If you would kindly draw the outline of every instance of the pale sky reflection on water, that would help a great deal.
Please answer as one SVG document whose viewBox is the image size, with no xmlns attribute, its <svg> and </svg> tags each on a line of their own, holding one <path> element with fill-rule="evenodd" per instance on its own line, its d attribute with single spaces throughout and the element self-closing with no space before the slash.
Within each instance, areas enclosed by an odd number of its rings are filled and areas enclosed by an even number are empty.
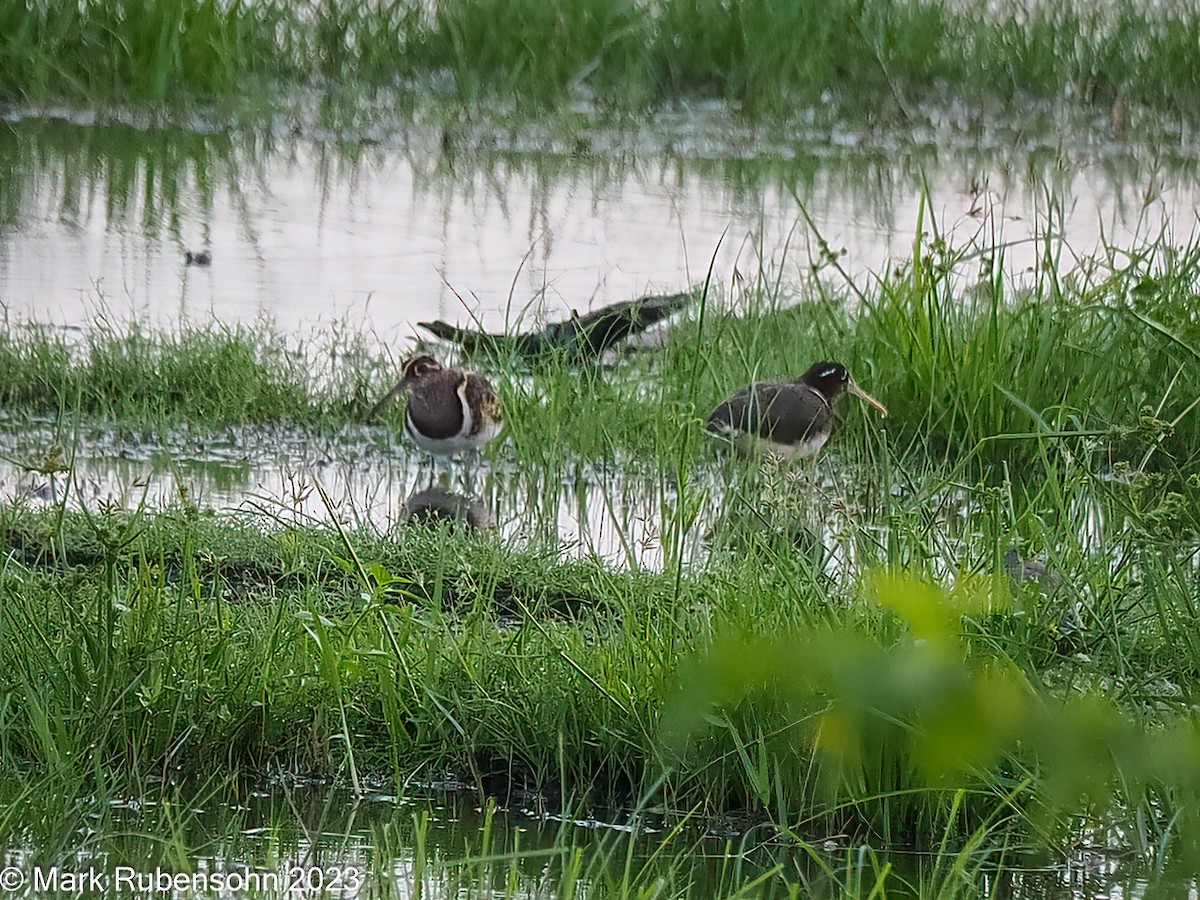
<svg viewBox="0 0 1200 900">
<path fill-rule="evenodd" d="M 415 151 L 379 145 L 348 155 L 328 144 L 296 140 L 272 149 L 228 141 L 213 152 L 204 136 L 164 137 L 143 153 L 139 133 L 105 144 L 103 133 L 65 126 L 47 138 L 20 122 L 0 140 L 26 141 L 7 191 L 0 190 L 0 302 L 11 319 L 87 328 L 97 314 L 169 327 L 179 321 L 251 322 L 268 315 L 282 334 L 302 336 L 344 321 L 402 356 L 419 320 L 437 318 L 501 329 L 539 318 L 553 319 L 650 292 L 672 292 L 703 281 L 710 263 L 719 286 L 764 269 L 787 286 L 808 278 L 826 240 L 843 272 L 870 290 L 871 276 L 910 256 L 918 223 L 955 245 L 1005 243 L 1005 270 L 1017 279 L 1045 250 L 1031 238 L 1048 228 L 1064 237 L 1062 264 L 1093 253 L 1102 242 L 1130 248 L 1175 225 L 1175 243 L 1191 237 L 1200 188 L 1187 159 L 1164 163 L 1148 151 L 1099 145 L 1035 152 L 1003 148 L 973 153 L 909 147 L 892 154 L 841 147 L 792 148 L 793 160 L 703 158 L 689 150 L 643 157 L 484 153 L 448 157 L 435 146 Z M 402 439 L 370 456 L 305 435 L 248 451 L 241 436 L 228 459 L 128 442 L 75 448 L 78 501 L 162 505 L 178 502 L 181 486 L 203 506 L 325 518 L 310 481 L 321 478 L 342 518 L 390 529 L 401 514 L 403 501 L 429 478 Z M 673 558 L 672 491 L 617 471 L 548 474 L 549 482 L 501 470 L 483 473 L 466 493 L 482 501 L 509 543 L 556 542 L 568 556 L 596 555 L 613 564 L 661 568 Z M 0 465 L 0 496 L 54 504 L 61 496 L 11 462 Z M 2 441 L 11 460 L 37 460 L 55 441 L 34 431 Z M 723 488 L 706 483 L 708 512 L 676 550 L 696 559 Z M 211 248 L 212 267 L 185 267 L 184 250 Z M 817 521 L 825 546 L 833 546 L 829 522 Z M 127 159 L 110 159 L 114 148 L 129 147 Z M 827 265 L 821 277 L 843 277 Z"/>
<path fill-rule="evenodd" d="M 785 285 L 803 280 L 821 255 L 820 237 L 839 253 L 842 269 L 861 280 L 910 255 L 921 209 L 923 170 L 939 230 L 958 246 L 975 239 L 1008 241 L 1007 269 L 1016 273 L 1034 263 L 1041 249 L 1029 239 L 1052 222 L 1074 254 L 1090 255 L 1104 239 L 1123 247 L 1155 235 L 1166 221 L 1190 232 L 1200 192 L 1187 176 L 1170 177 L 1150 165 L 1118 184 L 1103 163 L 1084 161 L 1066 173 L 1067 160 L 1039 166 L 994 154 L 983 161 L 952 157 L 937 165 L 875 158 L 850 182 L 832 158 L 794 188 L 817 231 L 809 228 L 790 187 L 776 178 L 737 186 L 719 164 L 695 164 L 674 156 L 631 165 L 544 167 L 519 159 L 430 175 L 438 162 L 399 153 L 374 152 L 354 165 L 331 165 L 318 145 L 300 143 L 260 158 L 250 175 L 234 184 L 211 178 L 200 190 L 186 168 L 169 209 L 158 199 L 163 175 L 142 172 L 128 200 L 115 209 L 101 182 L 70 196 L 68 163 L 46 162 L 26 194 L 19 222 L 0 239 L 0 300 L 19 319 L 83 326 L 98 312 L 168 324 L 178 320 L 238 322 L 269 315 L 286 335 L 344 318 L 389 343 L 404 342 L 418 321 L 434 318 L 501 329 L 538 318 L 553 319 L 646 293 L 671 292 L 703 281 L 713 256 L 716 283 L 728 285 L 735 273 L 750 279 L 763 262 Z M 212 248 L 212 267 L 185 267 L 185 249 Z"/>
</svg>

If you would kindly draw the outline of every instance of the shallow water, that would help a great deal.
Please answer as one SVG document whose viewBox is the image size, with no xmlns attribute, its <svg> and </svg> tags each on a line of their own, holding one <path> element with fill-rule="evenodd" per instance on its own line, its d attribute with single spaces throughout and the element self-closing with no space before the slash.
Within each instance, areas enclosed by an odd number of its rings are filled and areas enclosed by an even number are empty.
<svg viewBox="0 0 1200 900">
<path fill-rule="evenodd" d="M 240 428 L 196 437 L 182 431 L 155 438 L 101 427 L 66 441 L 51 421 L 40 426 L 0 429 L 0 500 L 33 507 L 181 508 L 192 505 L 269 524 L 320 524 L 333 518 L 350 527 L 390 532 L 426 514 L 466 521 L 469 527 L 495 532 L 505 546 L 553 552 L 563 558 L 594 558 L 613 566 L 659 570 L 675 564 L 700 565 L 709 557 L 711 534 L 731 508 L 740 508 L 746 491 L 753 491 L 757 502 L 796 513 L 796 525 L 829 550 L 824 562 L 830 575 L 852 577 L 855 531 L 844 528 L 850 509 L 869 526 L 878 516 L 865 508 L 851 476 L 830 453 L 812 468 L 779 471 L 763 484 L 745 485 L 745 467 L 727 465 L 715 452 L 700 460 L 683 488 L 635 461 L 605 464 L 571 463 L 558 470 L 522 467 L 502 458 L 469 458 L 435 462 L 386 429 L 362 427 L 324 436 L 298 428 Z M 70 471 L 50 472 L 38 468 L 56 444 L 69 447 L 58 462 Z M 948 504 L 947 517 L 968 500 L 962 495 Z M 766 518 L 749 528 L 766 528 Z"/>
<path fill-rule="evenodd" d="M 381 785 L 357 797 L 343 788 L 289 778 L 270 784 L 190 795 L 186 790 L 158 789 L 105 802 L 83 801 L 65 827 L 39 822 L 0 843 L 0 876 L 13 895 L 48 896 L 274 897 L 319 896 L 338 898 L 413 897 L 507 897 L 612 896 L 629 870 L 643 890 L 657 884 L 655 896 L 724 897 L 758 879 L 757 897 L 788 897 L 787 885 L 803 885 L 802 893 L 839 894 L 825 869 L 851 885 L 856 876 L 873 884 L 880 868 L 891 867 L 887 884 L 895 893 L 904 879 L 915 885 L 934 862 L 926 854 L 884 849 L 848 840 L 844 835 L 806 835 L 808 850 L 775 838 L 767 829 L 689 818 L 663 811 L 584 809 L 561 812 L 537 793 L 481 803 L 473 792 L 451 781 L 409 783 L 394 789 Z M 1051 861 L 1007 859 L 1004 872 L 984 873 L 975 890 L 1017 898 L 1139 896 L 1146 890 L 1128 862 L 1094 843 L 1081 843 L 1070 856 Z M 63 889 L 74 872 L 91 881 L 92 890 Z M 157 883 L 182 876 L 184 889 Z M 137 894 L 138 879 L 157 879 Z"/>
<path fill-rule="evenodd" d="M 921 227 L 962 243 L 1005 244 L 1011 272 L 1035 265 L 1041 249 L 1030 238 L 1047 230 L 1061 236 L 1064 259 L 1155 237 L 1167 221 L 1190 233 L 1200 198 L 1194 151 L 1120 144 L 1099 125 L 1094 134 L 944 141 L 941 134 L 897 138 L 852 134 L 781 138 L 696 120 L 664 123 L 662 135 L 595 133 L 582 142 L 480 129 L 453 135 L 412 126 L 383 131 L 366 142 L 91 124 L 22 117 L 0 124 L 0 303 L 11 321 L 39 321 L 85 330 L 97 314 L 169 325 L 182 319 L 250 322 L 267 313 L 286 335 L 352 326 L 402 354 L 418 320 L 437 318 L 498 328 L 701 282 L 710 265 L 724 286 L 764 270 L 786 283 L 821 274 L 864 281 L 911 252 L 926 188 L 932 216 Z M 0 423 L 0 497 L 32 505 L 198 506 L 268 521 L 341 521 L 392 531 L 411 514 L 414 501 L 465 504 L 478 527 L 493 528 L 507 546 L 552 547 L 563 556 L 595 556 L 610 564 L 654 568 L 702 562 L 715 550 L 709 539 L 738 485 L 715 460 L 702 462 L 683 489 L 631 463 L 607 468 L 579 463 L 554 472 L 522 471 L 496 458 L 433 468 L 397 436 L 369 427 L 323 437 L 297 429 L 234 430 L 201 436 L 127 434 L 100 424 L 74 437 L 47 423 Z M 236 800 L 196 801 L 173 845 L 157 797 L 129 797 L 59 843 L 16 831 L 0 849 L 0 862 L 26 870 L 47 858 L 145 869 L 150 859 L 175 872 L 361 868 L 366 878 L 327 892 L 333 896 L 557 896 L 574 846 L 602 862 L 584 870 L 581 894 L 602 896 L 602 872 L 625 864 L 627 839 L 638 862 L 650 861 L 665 823 L 642 820 L 632 836 L 627 812 L 548 812 L 543 797 L 512 803 L 497 815 L 487 845 L 478 799 L 416 786 L 381 789 L 357 801 L 339 789 L 317 786 L 252 790 Z M 768 487 L 777 494 L 814 496 L 801 521 L 829 576 L 853 577 L 859 545 L 881 521 L 876 504 L 857 495 L 833 452 L 825 456 L 802 489 L 788 481 Z M 1009 869 L 984 886 L 988 894 L 1016 897 L 1141 895 L 1146 887 L 1104 851 L 1089 847 L 1040 870 Z M 698 826 L 679 847 L 698 897 L 733 864 L 745 882 L 779 864 L 786 875 L 816 870 L 810 857 L 751 832 L 727 847 Z M 936 505 L 951 536 L 971 526 L 971 499 L 949 489 Z M 861 848 L 808 835 L 834 869 L 867 857 Z M 39 463 L 56 443 L 67 447 L 73 474 L 40 474 Z M 212 250 L 212 266 L 185 266 L 185 250 Z M 913 872 L 921 860 L 893 850 L 885 859 Z"/>
<path fill-rule="evenodd" d="M 766 270 L 788 284 L 829 263 L 826 246 L 849 276 L 863 279 L 910 255 L 926 187 L 929 193 L 923 229 L 962 245 L 980 235 L 989 245 L 1005 243 L 1011 272 L 1033 265 L 1043 250 L 1030 239 L 1047 231 L 1065 238 L 1065 256 L 1091 254 L 1103 241 L 1129 247 L 1172 221 L 1189 233 L 1200 198 L 1193 157 L 1182 146 L 1171 152 L 1118 144 L 1102 130 L 1076 137 L 997 137 L 973 144 L 936 135 L 831 134 L 785 139 L 701 118 L 658 123 L 665 133 L 596 132 L 567 145 L 551 136 L 480 129 L 462 136 L 412 125 L 381 133 L 377 140 L 346 142 L 21 118 L 0 125 L 0 297 L 10 316 L 63 325 L 85 325 L 99 312 L 169 324 L 183 317 L 235 322 L 271 315 L 286 334 L 346 321 L 398 349 L 415 331 L 415 322 L 436 318 L 497 328 L 564 316 L 646 293 L 675 291 L 704 280 L 710 264 L 720 285 Z M 211 250 L 212 266 L 185 266 L 185 251 Z"/>
<path fill-rule="evenodd" d="M 1156 236 L 1166 221 L 1190 230 L 1200 195 L 1195 163 L 1181 143 L 1171 152 L 1117 142 L 1103 130 L 1038 138 L 995 133 L 966 138 L 962 129 L 923 135 L 835 134 L 779 137 L 732 125 L 699 113 L 656 121 L 659 131 L 595 131 L 570 143 L 535 128 L 509 132 L 481 126 L 452 133 L 407 124 L 355 141 L 318 140 L 285 133 L 235 133 L 17 117 L 0 125 L 0 295 L 9 321 L 36 321 L 85 330 L 96 316 L 171 325 L 182 319 L 246 322 L 267 313 L 285 335 L 347 327 L 368 334 L 401 356 L 420 319 L 438 318 L 508 329 L 654 291 L 674 291 L 703 280 L 711 259 L 716 280 L 728 284 L 764 271 L 788 284 L 811 276 L 864 280 L 911 252 L 916 226 L 956 243 L 1005 248 L 1007 271 L 1019 272 L 1045 250 L 1031 236 L 1058 233 L 1063 267 L 1106 240 L 1125 247 Z M 662 568 L 678 560 L 701 561 L 730 485 L 715 463 L 705 463 L 686 489 L 701 517 L 683 528 L 677 487 L 630 464 L 603 468 L 578 463 L 556 473 L 519 471 L 499 460 L 434 468 L 382 428 L 321 437 L 293 429 L 233 430 L 217 435 L 129 435 L 98 428 L 66 438 L 49 422 L 0 428 L 0 496 L 32 503 L 194 504 L 286 521 L 330 518 L 388 529 L 407 518 L 406 500 L 434 484 L 473 503 L 509 544 L 551 546 L 565 556 L 595 556 L 617 565 Z M 827 550 L 830 575 L 853 570 L 854 541 L 840 540 L 839 507 L 865 511 L 849 497 L 834 460 L 814 476 L 826 488 L 807 527 Z M 30 472 L 55 443 L 71 448 L 73 480 Z M 211 249 L 210 266 L 184 265 L 184 252 Z M 329 511 L 314 485 L 319 480 L 333 502 Z"/>
</svg>

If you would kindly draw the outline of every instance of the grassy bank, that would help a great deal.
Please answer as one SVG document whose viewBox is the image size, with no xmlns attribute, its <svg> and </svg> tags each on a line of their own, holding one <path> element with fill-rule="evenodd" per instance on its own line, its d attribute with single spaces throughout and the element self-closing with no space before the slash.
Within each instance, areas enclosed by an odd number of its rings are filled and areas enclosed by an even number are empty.
<svg viewBox="0 0 1200 900">
<path fill-rule="evenodd" d="M 401 84 L 406 106 L 433 86 L 479 110 L 500 98 L 529 109 L 554 108 L 583 91 L 603 109 L 638 112 L 688 99 L 719 98 L 750 118 L 794 119 L 807 109 L 850 120 L 923 118 L 922 108 L 961 101 L 971 105 L 1063 99 L 1109 117 L 1123 130 L 1129 108 L 1192 119 L 1200 90 L 1200 20 L 1195 11 L 1167 3 L 1147 7 L 1125 0 L 1104 4 L 1032 4 L 1032 11 L 990 11 L 942 0 L 798 3 L 769 0 L 671 0 L 656 4 L 619 0 L 576 0 L 549 6 L 529 0 L 443 0 L 428 7 L 390 0 L 342 0 L 310 6 L 277 2 L 90 0 L 81 4 L 6 4 L 0 11 L 0 95 L 16 102 L 136 103 L 193 102 L 234 105 L 256 91 L 263 99 L 313 84 L 339 94 Z"/>
<path fill-rule="evenodd" d="M 594 368 L 551 359 L 532 370 L 519 359 L 472 359 L 501 389 L 508 434 L 490 453 L 515 464 L 560 467 L 570 461 L 641 460 L 681 476 L 711 454 L 701 426 L 709 411 L 735 388 L 754 379 L 794 374 L 818 358 L 839 359 L 892 410 L 883 421 L 849 400 L 838 444 L 851 456 L 890 454 L 899 466 L 920 465 L 930 454 L 951 459 L 975 474 L 1006 466 L 1013 475 L 1025 475 L 1061 456 L 1086 459 L 1097 475 L 1159 479 L 1185 491 L 1200 462 L 1200 423 L 1195 400 L 1200 394 L 1200 335 L 1192 309 L 1200 247 L 1159 244 L 1119 250 L 1066 270 L 1050 257 L 1034 274 L 1009 272 L 1001 250 L 946 247 L 935 234 L 924 241 L 913 258 L 862 290 L 828 269 L 790 287 L 764 281 L 732 296 L 712 287 L 668 330 L 662 347 Z M 301 343 L 281 334 L 267 321 L 242 326 L 186 325 L 171 333 L 99 320 L 80 337 L 39 326 L 12 324 L 0 338 L 0 405 L 12 417 L 54 417 L 66 431 L 74 422 L 102 420 L 143 429 L 186 425 L 195 429 L 290 423 L 327 429 L 363 423 L 366 412 L 394 381 L 402 347 L 388 352 L 346 328 L 335 328 Z M 384 425 L 400 430 L 403 404 L 385 410 Z"/>
<path fill-rule="evenodd" d="M 1135 517 L 1117 520 L 1118 492 L 1103 498 L 1107 528 L 1101 553 L 1085 554 L 1074 536 L 1082 514 L 1069 502 L 1078 473 L 1059 472 L 1030 497 L 976 486 L 969 491 L 984 506 L 960 540 L 930 527 L 941 501 L 933 487 L 888 508 L 889 533 L 874 574 L 862 580 L 834 581 L 783 533 L 725 522 L 722 536 L 735 545 L 702 571 L 630 573 L 508 549 L 490 535 L 412 526 L 390 535 L 295 529 L 265 532 L 183 509 L 154 514 L 3 510 L 4 565 L 0 573 L 0 762 L 29 783 L 129 791 L 160 778 L 209 777 L 215 764 L 241 778 L 278 770 L 336 777 L 350 787 L 381 777 L 398 783 L 451 771 L 474 790 L 503 798 L 537 788 L 550 806 L 639 802 L 747 828 L 760 823 L 787 843 L 841 833 L 888 848 L 941 846 L 945 866 L 978 866 L 1017 847 L 1056 852 L 1082 823 L 1113 828 L 1168 870 L 1194 862 L 1194 794 L 1200 784 L 1200 737 L 1190 713 L 1199 661 L 1191 541 L 1167 541 Z M 1005 539 L 1038 525 L 1069 586 L 1057 595 L 1010 583 L 998 559 Z M 951 545 L 959 583 L 950 593 L 910 574 L 936 568 L 926 554 Z M 1079 626 L 1064 627 L 1066 610 L 1077 603 Z"/>
<path fill-rule="evenodd" d="M 381 354 L 371 357 L 365 340 L 356 337 L 323 339 L 319 347 L 288 340 L 267 321 L 251 325 L 185 324 L 173 332 L 155 331 L 136 322 L 116 326 L 101 316 L 80 340 L 67 331 L 30 324 L 15 325 L 0 335 L 0 372 L 8 379 L 0 392 L 0 403 L 10 414 L 53 415 L 67 423 L 81 416 L 145 428 L 187 424 L 205 430 L 236 424 L 292 423 L 331 427 L 360 420 L 396 368 Z"/>
<path fill-rule="evenodd" d="M 235 777 L 281 771 L 328 775 L 351 787 L 449 772 L 483 795 L 536 789 L 551 807 L 636 803 L 774 838 L 794 851 L 839 834 L 877 846 L 931 849 L 936 862 L 920 876 L 928 891 L 977 885 L 984 867 L 1024 850 L 1055 854 L 1098 828 L 1167 873 L 1196 871 L 1200 744 L 1193 706 L 1200 663 L 1195 547 L 1200 543 L 1194 247 L 1117 251 L 1065 273 L 1049 251 L 1041 268 L 1023 278 L 929 236 L 908 263 L 860 289 L 827 269 L 789 289 L 764 282 L 728 298 L 711 289 L 667 334 L 663 345 L 598 369 L 477 359 L 503 391 L 508 436 L 488 451 L 504 464 L 560 481 L 566 463 L 634 463 L 662 480 L 664 545 L 686 533 L 707 547 L 701 564 L 667 551 L 665 572 L 622 571 L 486 532 L 409 526 L 389 534 L 318 527 L 261 528 L 192 507 L 132 512 L 78 496 L 79 509 L 0 509 L 0 766 L 16 775 L 20 796 L 133 790 L 163 778 L 207 776 L 216 758 Z M 11 425 L 47 415 L 64 426 L 93 421 L 200 429 L 284 422 L 331 430 L 359 420 L 396 375 L 385 352 L 343 332 L 303 345 L 261 326 L 188 326 L 171 333 L 98 325 L 78 338 L 37 326 L 10 326 L 0 340 L 0 399 Z M 737 384 L 839 357 L 893 410 L 884 422 L 851 405 L 830 449 L 842 481 L 827 489 L 772 466 L 717 463 L 700 429 L 707 410 Z M 1055 577 L 1015 581 L 1003 564 L 1009 545 L 1042 554 Z M 706 479 L 724 480 L 718 515 L 697 515 L 711 497 Z M 46 472 L 71 463 L 66 451 L 42 461 Z M 632 542 L 644 523 L 614 522 Z"/>
</svg>

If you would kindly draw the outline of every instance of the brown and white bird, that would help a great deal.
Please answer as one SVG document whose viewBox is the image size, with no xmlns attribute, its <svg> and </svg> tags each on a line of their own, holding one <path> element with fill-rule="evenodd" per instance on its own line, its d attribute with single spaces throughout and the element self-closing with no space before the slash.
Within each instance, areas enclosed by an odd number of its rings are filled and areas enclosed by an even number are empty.
<svg viewBox="0 0 1200 900">
<path fill-rule="evenodd" d="M 833 402 L 843 391 L 853 394 L 874 407 L 885 417 L 889 414 L 885 406 L 859 387 L 841 362 L 824 361 L 813 364 L 802 376 L 791 380 L 757 382 L 740 389 L 716 407 L 707 420 L 706 428 L 710 433 L 729 439 L 742 452 L 763 451 L 780 458 L 802 458 L 815 455 L 829 438 L 833 423 Z"/>
<path fill-rule="evenodd" d="M 478 450 L 499 434 L 502 427 L 497 394 L 487 379 L 475 373 L 444 367 L 430 355 L 419 355 L 405 362 L 400 380 L 367 415 L 370 421 L 394 396 L 407 390 L 411 391 L 405 415 L 405 432 L 418 447 L 431 454 L 445 456 L 469 450 Z"/>
</svg>

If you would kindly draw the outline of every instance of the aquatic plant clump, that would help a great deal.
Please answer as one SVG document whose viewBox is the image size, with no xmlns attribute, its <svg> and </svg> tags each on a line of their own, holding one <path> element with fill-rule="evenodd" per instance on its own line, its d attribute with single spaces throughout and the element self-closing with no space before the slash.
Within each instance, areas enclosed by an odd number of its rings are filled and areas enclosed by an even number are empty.
<svg viewBox="0 0 1200 900">
<path fill-rule="evenodd" d="M 11 416 L 74 418 L 80 416 L 136 427 L 179 426 L 208 429 L 237 424 L 294 423 L 335 427 L 348 421 L 359 421 L 392 367 L 386 358 L 367 359 L 366 341 L 358 335 L 343 341 L 341 335 L 326 336 L 318 349 L 282 336 L 269 321 L 237 326 L 185 323 L 170 332 L 135 321 L 119 325 L 100 315 L 79 341 L 63 330 L 14 321 L 0 336 L 0 406 Z"/>
<path fill-rule="evenodd" d="M 957 4 L 943 0 L 802 2 L 779 0 L 668 0 L 656 4 L 631 0 L 577 0 L 549 5 L 531 0 L 441 0 L 428 6 L 396 0 L 345 0 L 309 5 L 267 0 L 225 3 L 214 0 L 86 0 L 80 3 L 8 3 L 0 12 L 0 97 L 19 104 L 61 99 L 82 104 L 200 102 L 228 106 L 255 94 L 276 102 L 300 86 L 368 94 L 384 86 L 418 97 L 431 91 L 480 109 L 500 100 L 536 111 L 559 107 L 584 95 L 602 109 L 638 112 L 694 99 L 716 98 L 750 118 L 806 119 L 816 111 L 831 118 L 914 121 L 930 106 L 1064 100 L 1103 114 L 1122 135 L 1138 109 L 1191 120 L 1200 104 L 1200 14 L 1182 5 L 1137 3 Z"/>
<path fill-rule="evenodd" d="M 0 760 L 7 771 L 58 783 L 134 784 L 167 767 L 177 777 L 205 776 L 217 757 L 229 772 L 250 776 L 274 769 L 336 776 L 353 791 L 382 777 L 403 785 L 413 772 L 451 772 L 474 790 L 505 797 L 520 791 L 547 791 L 572 802 L 636 803 L 737 819 L 788 840 L 843 833 L 890 847 L 972 848 L 960 863 L 1013 843 L 1052 850 L 1081 820 L 1096 828 L 1137 822 L 1162 868 L 1194 864 L 1200 741 L 1186 686 L 1196 668 L 1195 642 L 1179 641 L 1196 572 L 1131 530 L 1123 536 L 1150 578 L 1110 578 L 1105 560 L 1084 561 L 1072 571 L 1083 599 L 1083 628 L 1073 636 L 1054 631 L 1055 605 L 1000 573 L 964 573 L 949 592 L 921 576 L 881 573 L 839 589 L 783 545 L 760 546 L 755 559 L 686 575 L 623 572 L 506 549 L 483 535 L 419 525 L 388 536 L 302 527 L 269 533 L 180 509 L 153 515 L 102 510 L 36 515 L 9 506 L 1 514 L 7 561 L 0 575 L 0 687 L 10 699 L 0 731 Z M 896 560 L 918 548 L 925 508 L 896 512 Z M 981 555 L 997 536 L 980 534 L 966 553 Z M 1165 679 L 1181 690 L 1170 700 L 1156 684 Z M 992 526 L 1012 527 L 1001 511 Z"/>
</svg>

